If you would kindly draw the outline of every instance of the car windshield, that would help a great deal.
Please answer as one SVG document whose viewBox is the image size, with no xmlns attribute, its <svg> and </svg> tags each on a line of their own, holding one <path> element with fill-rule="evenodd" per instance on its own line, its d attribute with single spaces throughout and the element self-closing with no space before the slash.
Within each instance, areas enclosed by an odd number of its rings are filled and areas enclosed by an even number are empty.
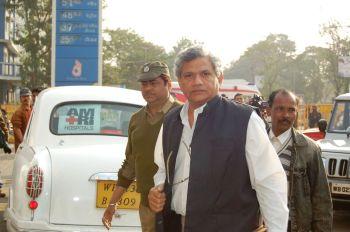
<svg viewBox="0 0 350 232">
<path fill-rule="evenodd" d="M 52 112 L 50 122 L 50 129 L 53 134 L 62 135 L 109 135 L 128 136 L 128 126 L 132 114 L 141 108 L 141 106 L 112 103 L 94 102 L 82 102 L 76 103 L 66 103 L 58 105 Z"/>
<path fill-rule="evenodd" d="M 350 130 L 350 114 L 350 102 L 340 101 L 336 103 L 333 110 L 333 113 L 329 127 L 329 132 L 337 132 L 344 133 L 348 130 Z"/>
</svg>

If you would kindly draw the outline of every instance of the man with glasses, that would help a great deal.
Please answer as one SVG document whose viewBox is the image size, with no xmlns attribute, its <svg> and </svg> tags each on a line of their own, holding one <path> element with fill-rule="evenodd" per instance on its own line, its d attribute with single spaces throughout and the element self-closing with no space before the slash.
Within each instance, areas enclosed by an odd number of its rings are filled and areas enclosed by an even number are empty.
<svg viewBox="0 0 350 232">
<path fill-rule="evenodd" d="M 115 212 L 116 204 L 132 182 L 137 180 L 137 192 L 141 193 L 141 202 L 139 210 L 141 224 L 143 232 L 151 232 L 155 231 L 155 214 L 149 209 L 148 204 L 147 196 L 150 188 L 154 186 L 153 177 L 156 172 L 157 168 L 154 162 L 154 149 L 157 137 L 165 114 L 172 108 L 180 104 L 172 98 L 170 94 L 171 84 L 170 74 L 167 66 L 164 62 L 154 61 L 156 62 L 147 63 L 142 66 L 137 80 L 141 83 L 141 90 L 143 97 L 146 101 L 147 105 L 133 115 L 130 122 L 128 132 L 128 141 L 125 153 L 126 157 L 123 164 L 118 173 L 118 180 L 109 204 L 104 213 L 102 221 L 108 230 L 111 226 L 111 222 Z"/>
<path fill-rule="evenodd" d="M 155 184 L 148 196 L 151 209 L 156 212 L 161 212 L 157 216 L 157 231 L 176 232 L 184 231 L 189 232 L 195 231 L 208 232 L 217 231 L 224 232 L 228 231 L 233 232 L 252 231 L 262 228 L 260 209 L 269 232 L 286 231 L 288 218 L 287 195 L 287 183 L 285 174 L 274 149 L 269 140 L 266 132 L 264 123 L 251 107 L 226 100 L 218 96 L 218 90 L 223 78 L 219 63 L 217 59 L 200 47 L 192 47 L 180 53 L 175 62 L 175 72 L 181 89 L 188 100 L 183 107 L 176 108 L 167 115 L 159 134 L 155 150 L 155 161 L 159 168 L 154 178 Z"/>
</svg>

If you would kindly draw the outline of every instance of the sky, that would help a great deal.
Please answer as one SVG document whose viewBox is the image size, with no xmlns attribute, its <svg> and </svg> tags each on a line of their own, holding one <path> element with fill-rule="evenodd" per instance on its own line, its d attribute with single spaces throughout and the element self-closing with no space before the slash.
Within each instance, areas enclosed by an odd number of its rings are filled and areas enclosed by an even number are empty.
<svg viewBox="0 0 350 232">
<path fill-rule="evenodd" d="M 238 59 L 252 45 L 265 39 L 270 34 L 285 34 L 296 43 L 297 52 L 301 53 L 305 47 L 312 45 L 325 47 L 327 40 L 320 36 L 321 25 L 333 20 L 339 21 L 344 27 L 344 33 L 350 33 L 350 0 L 227 0 L 122 0 L 106 0 L 107 7 L 103 10 L 102 15 L 103 21 L 101 26 L 105 29 L 131 29 L 148 41 L 165 48 L 168 53 L 182 37 L 201 42 L 215 55 L 219 57 L 225 66 Z"/>
</svg>

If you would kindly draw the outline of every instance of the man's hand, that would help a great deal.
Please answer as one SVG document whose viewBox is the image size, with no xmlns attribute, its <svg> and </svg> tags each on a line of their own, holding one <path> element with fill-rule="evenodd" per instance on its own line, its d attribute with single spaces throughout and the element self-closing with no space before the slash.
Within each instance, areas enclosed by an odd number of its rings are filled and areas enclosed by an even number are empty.
<svg viewBox="0 0 350 232">
<path fill-rule="evenodd" d="M 151 210 L 157 213 L 163 210 L 165 204 L 165 200 L 166 200 L 165 194 L 163 191 L 163 185 L 159 185 L 150 189 L 148 196 L 149 204 Z"/>
<path fill-rule="evenodd" d="M 109 230 L 111 226 L 111 224 L 115 211 L 115 205 L 109 205 L 105 210 L 102 220 L 103 225 Z"/>
</svg>

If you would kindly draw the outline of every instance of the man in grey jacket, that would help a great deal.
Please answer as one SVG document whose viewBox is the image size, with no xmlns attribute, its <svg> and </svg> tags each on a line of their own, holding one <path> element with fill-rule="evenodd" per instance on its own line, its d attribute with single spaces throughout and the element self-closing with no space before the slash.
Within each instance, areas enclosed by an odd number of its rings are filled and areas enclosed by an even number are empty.
<svg viewBox="0 0 350 232">
<path fill-rule="evenodd" d="M 284 89 L 273 91 L 269 98 L 269 104 L 271 108 L 272 127 L 269 131 L 269 137 L 271 142 L 275 148 L 284 169 L 286 173 L 289 187 L 288 202 L 290 213 L 288 231 L 319 231 L 330 232 L 332 229 L 332 204 L 325 171 L 322 160 L 320 149 L 315 142 L 298 132 L 292 127 L 296 119 L 297 111 L 297 97 L 291 92 Z"/>
</svg>

